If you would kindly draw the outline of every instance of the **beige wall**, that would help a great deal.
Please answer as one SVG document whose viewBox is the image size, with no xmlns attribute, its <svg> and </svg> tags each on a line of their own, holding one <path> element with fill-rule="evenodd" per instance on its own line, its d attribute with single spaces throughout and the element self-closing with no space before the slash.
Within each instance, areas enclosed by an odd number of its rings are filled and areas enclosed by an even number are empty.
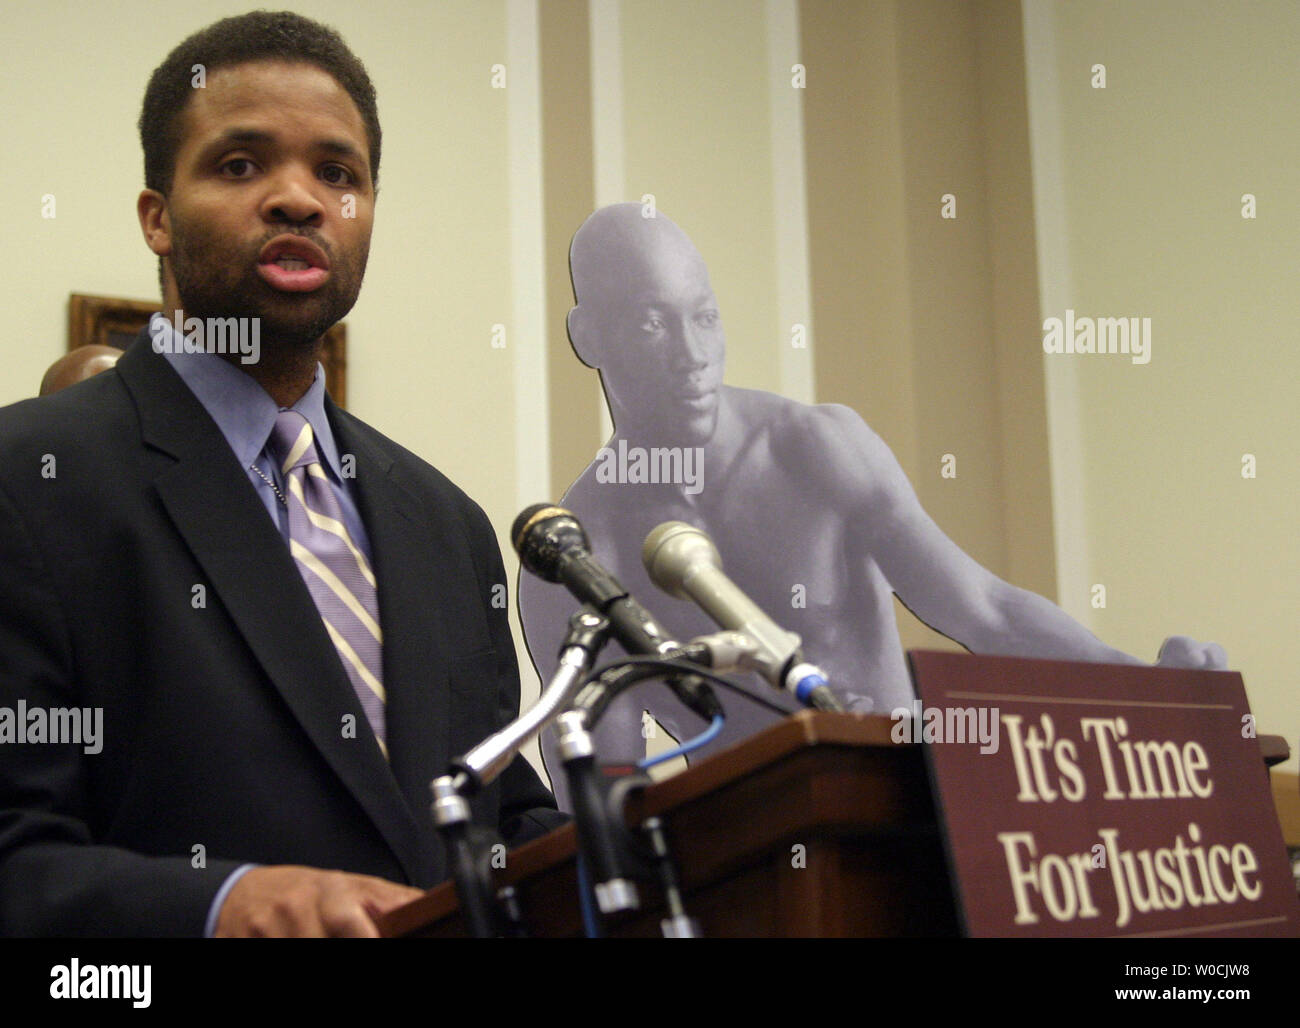
<svg viewBox="0 0 1300 1028">
<path fill-rule="evenodd" d="M 573 360 L 564 338 L 568 236 L 595 203 L 652 194 L 706 255 L 727 327 L 729 382 L 854 406 L 896 451 L 928 510 L 962 546 L 1007 580 L 1056 597 L 1108 642 L 1148 658 L 1171 631 L 1219 639 L 1243 671 L 1262 725 L 1300 742 L 1291 678 L 1299 557 L 1290 536 L 1296 504 L 1296 354 L 1289 323 L 1297 218 L 1287 185 L 1297 163 L 1297 129 L 1281 118 L 1296 90 L 1297 7 L 1287 2 L 1028 5 L 1029 51 L 1023 54 L 1019 3 L 624 0 L 464 0 L 458 3 L 301 3 L 295 8 L 338 27 L 375 77 L 386 136 L 369 280 L 350 321 L 350 407 L 449 473 L 485 506 L 502 536 L 520 506 L 563 490 L 603 440 L 596 377 Z M 147 74 L 183 35 L 246 4 L 136 2 L 109 5 L 7 3 L 0 52 L 0 94 L 15 159 L 0 203 L 11 270 L 0 284 L 7 319 L 0 403 L 28 395 L 63 347 L 68 292 L 155 296 L 155 269 L 134 221 L 141 162 L 134 126 Z M 1039 325 L 1049 304 L 1156 319 L 1152 364 L 1043 365 Z M 1111 76 L 1105 92 L 1088 88 L 1088 68 L 1102 61 Z M 794 322 L 809 328 L 812 347 L 797 353 L 788 344 Z M 1239 218 L 1240 193 L 1259 195 L 1259 219 Z M 1090 608 L 1086 585 L 1107 584 L 1107 609 Z M 1257 454 L 1259 478 L 1240 479 L 1241 453 Z M 508 89 L 491 89 L 490 67 L 508 62 Z M 956 194 L 958 218 L 939 219 L 941 194 Z M 807 89 L 790 89 L 790 64 L 805 64 Z M 958 478 L 939 478 L 942 454 L 957 456 Z M 932 633 L 909 623 L 905 643 L 933 642 Z M 507 347 L 490 347 L 492 324 L 507 325 Z M 43 194 L 56 195 L 57 218 L 39 217 Z"/>
<path fill-rule="evenodd" d="M 780 333 L 775 310 L 774 284 L 773 195 L 764 9 L 761 3 L 736 4 L 733 0 L 629 0 L 623 4 L 625 199 L 652 194 L 659 208 L 687 231 L 705 258 L 727 331 L 729 381 L 771 391 L 779 389 L 776 353 Z M 737 17 L 738 6 L 757 16 Z"/>
<path fill-rule="evenodd" d="M 1294 538 L 1300 485 L 1295 449 L 1300 433 L 1300 355 L 1293 316 L 1299 283 L 1295 244 L 1300 228 L 1294 173 L 1300 165 L 1300 129 L 1292 112 L 1300 84 L 1294 45 L 1300 37 L 1300 7 L 1286 0 L 1245 4 L 1148 0 L 1146 3 L 1031 4 L 1027 21 L 1050 62 L 1029 77 L 1044 123 L 1034 158 L 1062 169 L 1038 198 L 1044 215 L 1059 226 L 1044 274 L 1044 316 L 1059 316 L 1066 306 L 1081 314 L 1152 317 L 1152 358 L 1144 367 L 1120 358 L 1051 357 L 1048 370 L 1066 398 L 1052 424 L 1057 471 L 1077 484 L 1062 562 L 1080 565 L 1063 603 L 1112 644 L 1149 658 L 1159 638 L 1177 631 L 1220 641 L 1243 676 L 1261 731 L 1285 735 L 1294 751 L 1300 743 L 1300 705 L 1296 698 L 1300 640 L 1293 621 L 1300 606 L 1300 547 Z M 1106 608 L 1092 610 L 1085 590 L 1094 582 L 1106 586 Z M 1258 218 L 1242 219 L 1244 193 L 1257 196 Z M 1242 478 L 1243 454 L 1257 458 L 1257 478 Z M 1105 64 L 1106 87 L 1092 88 L 1095 64 Z"/>
<path fill-rule="evenodd" d="M 1041 358 L 1032 341 L 1038 320 L 1019 15 L 1016 3 L 965 5 L 935 2 L 841 5 L 829 0 L 809 0 L 801 5 L 804 52 L 811 76 L 806 98 L 809 208 L 818 400 L 853 406 L 893 449 L 927 510 L 954 540 L 988 568 L 1016 584 L 1051 596 L 1055 590 Z M 900 629 L 905 646 L 954 647 L 901 610 Z M 955 459 L 956 477 L 941 477 L 941 464 L 948 453 Z M 941 217 L 945 195 L 955 198 L 955 218 Z"/>
</svg>

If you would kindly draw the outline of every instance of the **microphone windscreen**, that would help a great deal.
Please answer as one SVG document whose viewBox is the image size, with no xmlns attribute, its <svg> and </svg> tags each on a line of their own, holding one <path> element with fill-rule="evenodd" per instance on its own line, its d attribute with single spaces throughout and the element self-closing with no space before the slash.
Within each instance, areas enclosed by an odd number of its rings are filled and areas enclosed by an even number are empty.
<svg viewBox="0 0 1300 1028">
<path fill-rule="evenodd" d="M 532 573 L 548 581 L 560 582 L 560 560 L 564 555 L 586 553 L 589 548 L 587 536 L 576 516 L 566 509 L 551 504 L 542 503 L 532 505 L 524 510 L 516 517 L 511 530 L 512 543 L 523 565 Z"/>
<path fill-rule="evenodd" d="M 721 561 L 715 546 L 705 532 L 685 522 L 669 521 L 659 525 L 646 536 L 642 551 L 642 560 L 647 573 L 656 586 L 670 595 L 684 599 L 689 598 L 684 588 L 684 582 L 691 568 L 702 561 L 720 569 Z"/>
</svg>

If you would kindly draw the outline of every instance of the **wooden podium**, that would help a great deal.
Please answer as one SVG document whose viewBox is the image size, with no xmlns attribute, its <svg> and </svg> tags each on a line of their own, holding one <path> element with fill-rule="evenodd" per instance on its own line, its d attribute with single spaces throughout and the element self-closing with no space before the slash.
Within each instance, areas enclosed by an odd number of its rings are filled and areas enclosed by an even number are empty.
<svg viewBox="0 0 1300 1028">
<path fill-rule="evenodd" d="M 666 781 L 648 787 L 629 807 L 634 821 L 657 815 L 663 820 L 688 913 L 700 922 L 705 937 L 860 937 L 957 935 L 958 921 L 921 746 L 894 744 L 888 717 L 804 711 Z M 527 934 L 541 937 L 576 937 L 582 934 L 576 871 L 576 837 L 572 824 L 509 853 L 497 883 L 514 888 Z M 452 884 L 444 883 L 383 919 L 380 930 L 386 936 L 453 937 L 466 935 Z M 642 909 L 606 926 L 612 936 L 657 936 L 666 909 L 658 892 L 642 886 Z"/>
</svg>

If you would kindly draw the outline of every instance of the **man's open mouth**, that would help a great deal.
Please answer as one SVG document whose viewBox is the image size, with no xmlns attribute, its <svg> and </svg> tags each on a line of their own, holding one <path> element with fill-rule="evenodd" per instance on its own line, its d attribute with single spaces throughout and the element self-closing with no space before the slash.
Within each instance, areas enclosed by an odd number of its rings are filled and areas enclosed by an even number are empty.
<svg viewBox="0 0 1300 1028">
<path fill-rule="evenodd" d="M 275 289 L 285 292 L 309 292 L 320 288 L 329 277 L 329 262 L 323 250 L 310 241 L 298 236 L 287 235 L 276 238 L 264 247 L 259 259 L 258 274 Z"/>
</svg>

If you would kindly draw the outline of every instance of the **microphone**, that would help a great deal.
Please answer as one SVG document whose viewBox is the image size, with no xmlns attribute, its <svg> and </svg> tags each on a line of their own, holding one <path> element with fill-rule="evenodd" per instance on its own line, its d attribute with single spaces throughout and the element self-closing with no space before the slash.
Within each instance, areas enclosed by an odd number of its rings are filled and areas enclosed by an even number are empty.
<svg viewBox="0 0 1300 1028">
<path fill-rule="evenodd" d="M 667 636 L 655 620 L 591 554 L 589 539 L 575 515 L 561 507 L 538 503 L 520 512 L 511 529 L 511 540 L 525 569 L 547 581 L 562 583 L 581 602 L 599 611 L 609 621 L 610 631 L 629 652 L 668 657 L 680 656 L 684 648 Z M 607 799 L 584 709 L 573 709 L 558 717 L 560 752 L 569 781 L 581 852 L 590 864 L 597 907 L 606 914 L 640 907 L 639 894 L 625 858 L 626 828 L 621 808 L 616 814 Z M 666 680 L 679 698 L 694 712 L 709 722 L 722 708 L 708 683 L 693 675 L 672 675 Z"/>
<path fill-rule="evenodd" d="M 672 521 L 658 525 L 645 539 L 642 554 L 643 563 L 652 581 L 671 596 L 694 601 L 721 627 L 744 634 L 755 642 L 757 653 L 753 661 L 754 668 L 775 687 L 792 692 L 801 702 L 824 710 L 841 711 L 821 669 L 802 661 L 800 636 L 780 628 L 722 572 L 719 553 L 706 532 L 684 522 Z"/>
<path fill-rule="evenodd" d="M 563 584 L 580 602 L 588 604 L 609 619 L 611 632 L 628 652 L 661 656 L 681 655 L 681 644 L 669 637 L 653 617 L 590 552 L 590 542 L 577 517 L 567 509 L 544 503 L 530 506 L 518 515 L 511 529 L 512 542 L 525 568 L 544 580 Z M 707 722 L 723 711 L 710 685 L 695 676 L 674 676 L 668 682 L 681 700 L 694 712 Z"/>
</svg>

